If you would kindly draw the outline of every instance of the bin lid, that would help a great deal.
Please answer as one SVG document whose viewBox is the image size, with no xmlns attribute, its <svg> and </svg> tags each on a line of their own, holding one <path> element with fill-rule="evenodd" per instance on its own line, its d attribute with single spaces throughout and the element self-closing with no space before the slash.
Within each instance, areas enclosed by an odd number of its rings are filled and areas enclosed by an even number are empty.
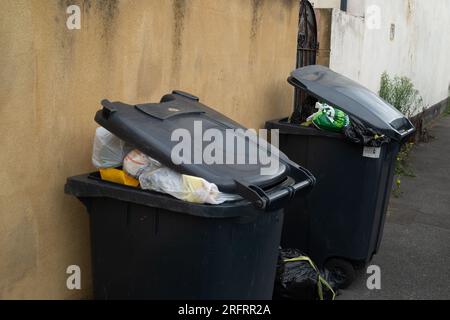
<svg viewBox="0 0 450 320">
<path fill-rule="evenodd" d="M 363 122 L 366 125 L 395 140 L 401 140 L 413 133 L 415 129 L 409 120 L 400 112 L 373 92 L 354 81 L 321 65 L 311 65 L 294 70 L 288 80 L 289 83 L 298 88 L 307 92 L 321 101 L 340 109 Z"/>
<path fill-rule="evenodd" d="M 255 185 L 262 188 L 276 185 L 286 179 L 289 174 L 290 168 L 283 160 L 289 159 L 280 152 L 278 157 L 279 163 L 278 167 L 267 175 L 261 175 L 261 169 L 269 167 L 267 163 L 256 157 L 256 161 L 249 163 L 249 150 L 255 150 L 262 154 L 267 154 L 268 150 L 276 150 L 269 143 L 265 145 L 253 137 L 246 135 L 244 131 L 237 131 L 234 139 L 227 135 L 226 129 L 246 129 L 240 125 L 216 111 L 199 102 L 199 98 L 180 91 L 176 91 L 163 97 L 160 103 L 151 103 L 132 105 L 119 102 L 102 101 L 103 109 L 97 112 L 95 118 L 96 122 L 123 140 L 169 167 L 180 173 L 201 177 L 217 185 L 219 189 L 224 192 L 243 194 L 238 189 L 243 186 Z M 213 140 L 217 142 L 216 149 L 211 155 L 223 154 L 223 164 L 212 163 L 202 157 Z M 209 129 L 213 129 L 210 134 L 219 134 L 223 137 L 223 141 L 217 141 L 213 138 L 206 142 L 201 138 Z M 182 140 L 187 143 L 190 137 L 190 146 L 182 152 L 179 144 Z M 234 161 L 227 162 L 227 156 L 235 154 Z M 245 158 L 245 163 L 237 162 L 238 156 Z M 243 143 L 246 149 L 238 148 L 239 143 Z"/>
</svg>

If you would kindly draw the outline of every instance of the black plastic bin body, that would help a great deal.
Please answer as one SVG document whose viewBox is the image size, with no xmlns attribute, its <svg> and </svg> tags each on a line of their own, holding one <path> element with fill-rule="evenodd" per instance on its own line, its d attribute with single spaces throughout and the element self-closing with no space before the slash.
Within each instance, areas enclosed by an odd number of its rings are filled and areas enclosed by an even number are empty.
<svg viewBox="0 0 450 320">
<path fill-rule="evenodd" d="M 365 149 L 364 145 L 355 143 L 342 134 L 289 123 L 287 119 L 268 121 L 265 128 L 279 130 L 279 149 L 293 161 L 308 168 L 316 177 L 317 183 L 306 198 L 296 199 L 287 206 L 281 244 L 285 248 L 297 248 L 307 252 L 320 267 L 326 265 L 330 258 L 337 258 L 343 267 L 342 262 L 349 262 L 354 266 L 368 262 L 377 251 L 381 242 L 384 223 L 393 181 L 395 160 L 401 146 L 415 130 L 410 121 L 396 109 L 381 99 L 374 93 L 355 82 L 322 66 L 314 65 L 301 68 L 292 72 L 288 82 L 320 101 L 340 109 L 347 113 L 352 119 L 356 119 L 367 127 L 388 138 L 378 149 L 379 155 L 369 154 L 375 149 Z M 304 211 L 308 214 L 298 215 L 298 211 Z"/>
<path fill-rule="evenodd" d="M 309 168 L 317 180 L 315 187 L 305 198 L 299 198 L 287 205 L 285 222 L 280 246 L 288 248 L 298 248 L 305 251 L 318 264 L 322 266 L 330 258 L 342 258 L 367 263 L 377 251 L 382 237 L 383 227 L 393 181 L 395 159 L 400 146 L 398 142 L 382 145 L 379 159 L 362 157 L 364 147 L 346 140 L 343 135 L 318 130 L 314 128 L 305 128 L 288 123 L 286 119 L 269 122 L 267 127 L 279 129 L 279 139 L 280 149 L 292 160 Z M 303 209 L 308 214 L 297 214 Z"/>
<path fill-rule="evenodd" d="M 178 200 L 170 196 L 102 181 L 94 174 L 68 178 L 64 191 L 75 196 L 85 204 L 90 215 L 91 228 L 93 271 L 95 299 L 270 299 L 272 294 L 285 205 L 314 184 L 315 179 L 308 171 L 289 160 L 283 153 L 277 153 L 278 166 L 267 174 L 262 173 L 263 163 L 186 163 L 178 160 L 184 160 L 185 154 L 173 156 L 172 151 L 177 142 L 172 139 L 173 130 L 182 129 L 195 137 L 197 124 L 224 134 L 230 129 L 241 129 L 233 139 L 243 142 L 245 151 L 226 144 L 221 151 L 226 155 L 229 147 L 234 154 L 248 155 L 253 145 L 261 152 L 275 153 L 270 145 L 255 138 L 245 138 L 242 126 L 200 102 L 198 97 L 178 90 L 162 97 L 159 103 L 132 105 L 104 100 L 102 109 L 97 112 L 94 120 L 121 139 L 181 174 L 195 175 L 216 184 L 220 191 L 239 195 L 243 200 L 214 205 L 194 204 Z M 194 143 L 192 151 L 202 151 L 203 142 L 198 146 Z"/>
<path fill-rule="evenodd" d="M 270 299 L 272 295 L 278 251 L 283 221 L 283 209 L 267 212 L 258 210 L 248 201 L 241 201 L 212 206 L 187 203 L 164 195 L 93 179 L 86 175 L 69 178 L 65 188 L 66 192 L 76 196 L 86 205 L 90 218 L 90 225 L 94 295 L 95 299 Z"/>
</svg>

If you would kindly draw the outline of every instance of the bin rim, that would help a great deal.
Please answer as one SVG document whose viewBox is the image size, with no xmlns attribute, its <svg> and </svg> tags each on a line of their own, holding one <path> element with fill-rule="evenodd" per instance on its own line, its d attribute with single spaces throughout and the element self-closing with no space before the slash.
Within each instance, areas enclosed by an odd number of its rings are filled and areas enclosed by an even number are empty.
<svg viewBox="0 0 450 320">
<path fill-rule="evenodd" d="M 235 218 L 252 216 L 258 214 L 270 214 L 281 209 L 276 209 L 269 212 L 255 208 L 251 202 L 245 199 L 226 202 L 217 205 L 192 203 L 180 200 L 165 194 L 118 184 L 106 181 L 94 179 L 90 176 L 94 173 L 88 173 L 67 178 L 64 190 L 65 193 L 75 196 L 86 205 L 85 199 L 94 198 L 109 198 L 132 203 L 145 206 L 164 209 L 183 214 L 207 218 Z"/>
<path fill-rule="evenodd" d="M 276 129 L 282 134 L 287 134 L 307 136 L 315 136 L 324 137 L 342 140 L 347 140 L 345 136 L 341 133 L 338 133 L 319 129 L 315 127 L 305 127 L 300 125 L 294 124 L 289 122 L 289 117 L 283 117 L 285 118 L 280 118 L 272 120 L 266 121 L 265 126 L 266 128 L 271 130 Z"/>
</svg>

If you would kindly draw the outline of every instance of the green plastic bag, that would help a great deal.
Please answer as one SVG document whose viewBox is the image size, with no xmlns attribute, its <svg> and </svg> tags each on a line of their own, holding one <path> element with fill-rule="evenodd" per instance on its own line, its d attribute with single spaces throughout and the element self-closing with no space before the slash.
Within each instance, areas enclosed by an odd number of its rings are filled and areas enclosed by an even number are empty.
<svg viewBox="0 0 450 320">
<path fill-rule="evenodd" d="M 316 103 L 316 109 L 320 110 L 308 117 L 307 122 L 311 123 L 312 122 L 317 128 L 329 131 L 336 132 L 341 132 L 344 128 L 350 124 L 350 120 L 347 114 L 340 110 L 336 108 L 330 106 L 324 103 Z"/>
</svg>

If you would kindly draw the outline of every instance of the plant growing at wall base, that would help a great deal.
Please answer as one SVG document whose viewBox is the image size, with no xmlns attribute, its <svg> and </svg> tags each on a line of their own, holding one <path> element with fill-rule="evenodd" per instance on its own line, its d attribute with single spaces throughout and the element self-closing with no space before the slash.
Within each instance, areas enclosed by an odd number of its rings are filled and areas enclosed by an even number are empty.
<svg viewBox="0 0 450 320">
<path fill-rule="evenodd" d="M 423 108 L 423 100 L 418 91 L 414 86 L 411 80 L 406 77 L 394 76 L 392 79 L 385 71 L 381 77 L 379 95 L 382 98 L 393 106 L 409 118 L 412 117 L 415 112 Z M 395 165 L 395 173 L 396 177 L 395 184 L 393 191 L 393 195 L 398 198 L 401 194 L 401 176 L 415 177 L 414 173 L 408 165 L 408 161 L 409 155 L 414 145 L 415 144 L 411 142 L 404 145 L 401 149 L 397 157 Z"/>
<path fill-rule="evenodd" d="M 394 76 L 392 79 L 385 71 L 381 76 L 379 95 L 382 98 L 408 117 L 412 117 L 415 112 L 423 108 L 423 100 L 419 92 L 414 86 L 412 82 L 408 77 L 402 76 Z"/>
<path fill-rule="evenodd" d="M 394 173 L 396 177 L 393 191 L 393 195 L 398 198 L 402 194 L 401 187 L 401 177 L 414 177 L 416 176 L 413 171 L 410 167 L 408 161 L 410 153 L 414 146 L 414 142 L 409 142 L 404 145 L 399 152 L 397 156 L 394 169 Z"/>
<path fill-rule="evenodd" d="M 395 170 L 395 174 L 399 176 L 415 177 L 415 175 L 411 168 L 409 167 L 408 162 L 411 150 L 412 150 L 414 146 L 414 142 L 410 142 L 405 144 L 399 152 L 397 156 Z"/>
<path fill-rule="evenodd" d="M 445 111 L 444 110 L 444 114 L 445 116 L 449 116 L 450 114 L 450 99 L 449 97 L 447 107 Z"/>
</svg>

